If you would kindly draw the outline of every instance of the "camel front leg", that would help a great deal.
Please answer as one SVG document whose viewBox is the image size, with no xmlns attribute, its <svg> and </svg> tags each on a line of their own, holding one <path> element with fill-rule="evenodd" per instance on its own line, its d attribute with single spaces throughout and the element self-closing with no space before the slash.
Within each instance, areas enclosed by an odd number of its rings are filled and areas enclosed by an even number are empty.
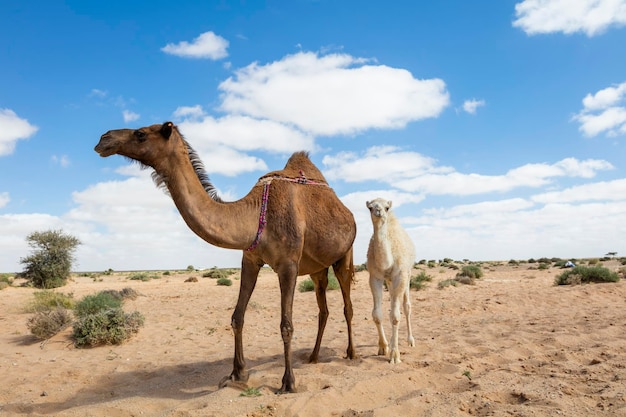
<svg viewBox="0 0 626 417">
<path fill-rule="evenodd" d="M 395 286 L 393 278 L 389 289 L 391 301 L 390 318 L 392 329 L 392 334 L 390 344 L 390 363 L 401 363 L 398 343 L 400 312 L 400 303 L 404 293 L 404 286 L 396 282 Z"/>
<path fill-rule="evenodd" d="M 369 283 L 373 298 L 373 304 L 372 317 L 377 328 L 378 334 L 378 355 L 387 355 L 388 351 L 388 343 L 384 333 L 382 321 L 383 316 L 382 313 L 382 302 L 383 280 L 370 275 L 370 279 Z"/>
<path fill-rule="evenodd" d="M 292 318 L 293 310 L 293 302 L 297 276 L 298 267 L 296 263 L 279 268 L 278 274 L 281 293 L 281 319 L 280 328 L 284 346 L 285 371 L 282 381 L 281 392 L 296 392 L 295 383 L 295 379 L 292 367 L 291 342 L 294 330 Z"/>
<path fill-rule="evenodd" d="M 229 376 L 224 377 L 219 383 L 219 387 L 222 388 L 232 381 L 236 381 L 247 382 L 249 375 L 246 366 L 243 350 L 243 333 L 244 319 L 247 306 L 256 284 L 260 266 L 244 257 L 242 264 L 240 287 L 237 304 L 232 316 L 231 324 L 234 334 L 235 350 L 234 348 L 233 371 Z"/>
<path fill-rule="evenodd" d="M 329 313 L 327 304 L 326 293 L 328 282 L 328 268 L 325 269 L 310 276 L 315 284 L 316 297 L 319 310 L 318 323 L 318 331 L 315 346 L 309 358 L 309 363 L 317 363 L 323 335 Z"/>
<path fill-rule="evenodd" d="M 404 294 L 403 299 L 403 308 L 407 326 L 407 341 L 410 347 L 415 347 L 415 342 L 412 331 L 411 320 L 411 313 L 412 307 L 411 309 L 410 294 L 410 281 L 407 281 L 407 283 Z"/>
</svg>

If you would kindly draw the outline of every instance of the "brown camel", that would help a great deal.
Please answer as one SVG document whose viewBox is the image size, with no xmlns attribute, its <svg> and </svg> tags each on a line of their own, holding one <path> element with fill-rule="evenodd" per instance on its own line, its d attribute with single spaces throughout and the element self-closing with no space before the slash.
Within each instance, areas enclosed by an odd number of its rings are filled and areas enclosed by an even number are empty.
<svg viewBox="0 0 626 417">
<path fill-rule="evenodd" d="M 281 392 L 295 392 L 295 379 L 293 374 L 291 352 L 293 300 L 297 276 L 309 274 L 313 280 L 319 309 L 318 331 L 315 345 L 308 362 L 317 363 L 322 338 L 328 315 L 326 296 L 328 270 L 331 265 L 341 286 L 348 332 L 347 358 L 356 358 L 351 324 L 353 313 L 350 292 L 354 274 L 352 247 L 357 230 L 352 213 L 344 206 L 305 152 L 296 152 L 291 156 L 283 170 L 271 172 L 262 177 L 246 196 L 235 202 L 223 202 L 217 195 L 196 153 L 171 122 L 135 129 L 111 130 L 104 134 L 94 149 L 104 158 L 117 153 L 154 169 L 153 177 L 158 185 L 166 187 L 181 215 L 191 230 L 208 243 L 225 248 L 243 250 L 239 296 L 232 318 L 235 345 L 233 372 L 219 383 L 221 388 L 231 381 L 247 381 L 248 377 L 243 351 L 242 335 L 246 308 L 255 286 L 260 268 L 267 264 L 277 273 L 281 292 L 281 319 L 280 326 L 284 347 L 285 371 L 282 381 Z"/>
</svg>

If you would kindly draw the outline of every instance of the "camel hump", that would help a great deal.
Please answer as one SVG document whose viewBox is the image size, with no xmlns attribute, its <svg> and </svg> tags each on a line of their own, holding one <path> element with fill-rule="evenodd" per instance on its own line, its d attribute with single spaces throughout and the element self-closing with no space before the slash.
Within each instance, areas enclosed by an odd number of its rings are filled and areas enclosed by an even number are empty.
<svg viewBox="0 0 626 417">
<path fill-rule="evenodd" d="M 288 160 L 283 170 L 275 171 L 268 173 L 261 178 L 272 177 L 299 178 L 304 177 L 309 180 L 327 183 L 327 182 L 320 170 L 312 162 L 309 157 L 309 153 L 305 151 L 294 152 Z"/>
</svg>

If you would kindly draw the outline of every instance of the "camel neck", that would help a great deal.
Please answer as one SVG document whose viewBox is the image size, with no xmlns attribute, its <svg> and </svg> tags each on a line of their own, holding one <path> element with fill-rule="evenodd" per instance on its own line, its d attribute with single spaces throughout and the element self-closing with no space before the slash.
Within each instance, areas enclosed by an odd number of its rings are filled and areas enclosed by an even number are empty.
<svg viewBox="0 0 626 417">
<path fill-rule="evenodd" d="M 394 264 L 389 232 L 388 234 L 388 220 L 386 222 L 374 225 L 373 244 L 374 253 L 376 253 L 377 259 L 377 265 L 384 270 L 386 270 Z"/>
<path fill-rule="evenodd" d="M 207 242 L 218 247 L 233 249 L 246 249 L 254 239 L 257 230 L 260 202 L 260 198 L 253 198 L 257 190 L 253 189 L 248 195 L 238 201 L 225 203 L 216 201 L 207 193 L 199 179 L 188 158 L 184 155 L 172 155 L 173 160 L 165 167 L 161 167 L 156 170 L 163 178 L 171 196 L 177 208 L 187 225 L 194 233 Z"/>
</svg>

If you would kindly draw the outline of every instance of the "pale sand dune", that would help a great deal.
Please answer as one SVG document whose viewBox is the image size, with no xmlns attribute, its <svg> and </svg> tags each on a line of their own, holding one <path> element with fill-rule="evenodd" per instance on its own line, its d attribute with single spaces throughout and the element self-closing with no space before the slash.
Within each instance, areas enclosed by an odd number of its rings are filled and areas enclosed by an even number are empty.
<svg viewBox="0 0 626 417">
<path fill-rule="evenodd" d="M 372 304 L 366 272 L 359 272 L 353 290 L 355 336 L 359 360 L 344 360 L 347 339 L 340 291 L 328 292 L 330 315 L 318 364 L 306 363 L 314 344 L 317 327 L 317 307 L 313 292 L 296 293 L 295 307 L 294 368 L 298 393 L 277 395 L 283 372 L 283 355 L 279 327 L 279 292 L 275 273 L 263 271 L 248 310 L 244 334 L 245 354 L 251 374 L 247 386 L 260 389 L 261 397 L 241 397 L 242 387 L 217 388 L 220 379 L 232 371 L 233 339 L 229 322 L 238 292 L 238 280 L 231 287 L 217 286 L 214 279 L 201 278 L 201 273 L 175 274 L 147 282 L 129 281 L 120 275 L 102 276 L 102 283 L 81 277 L 59 290 L 77 298 L 106 289 L 134 288 L 142 296 L 125 302 L 125 311 L 139 310 L 146 318 L 145 326 L 127 344 L 76 350 L 69 339 L 70 328 L 42 345 L 31 337 L 26 325 L 30 315 L 22 311 L 35 290 L 13 287 L 0 291 L 0 416 L 90 416 L 95 417 L 158 416 L 176 417 L 199 416 L 536 416 L 626 416 L 626 282 L 557 287 L 552 284 L 560 270 L 537 271 L 524 264 L 517 268 L 512 266 L 482 267 L 486 275 L 474 285 L 437 289 L 437 282 L 455 275 L 456 270 L 427 269 L 433 280 L 424 291 L 411 291 L 416 348 L 407 347 L 405 325 L 400 326 L 401 364 L 393 365 L 377 355 L 377 334 L 370 317 Z M 603 264 L 615 271 L 620 265 L 613 260 Z M 190 276 L 198 276 L 198 283 L 183 283 Z M 384 307 L 390 306 L 386 295 Z"/>
</svg>

